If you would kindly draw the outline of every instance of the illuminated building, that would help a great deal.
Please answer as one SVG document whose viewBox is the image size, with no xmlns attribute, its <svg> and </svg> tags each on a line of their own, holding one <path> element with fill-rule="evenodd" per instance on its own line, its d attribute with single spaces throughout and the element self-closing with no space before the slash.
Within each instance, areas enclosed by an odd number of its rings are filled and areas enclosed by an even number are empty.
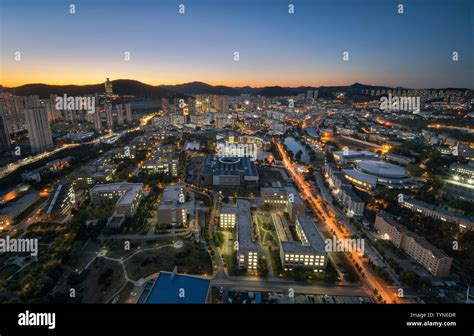
<svg viewBox="0 0 474 336">
<path fill-rule="evenodd" d="M 53 148 L 53 141 L 52 137 L 51 130 L 48 119 L 48 114 L 46 108 L 42 107 L 37 108 L 29 108 L 23 110 L 25 118 L 27 130 L 28 130 L 28 137 L 30 142 L 32 153 L 38 153 L 43 152 L 49 150 Z"/>
<path fill-rule="evenodd" d="M 327 266 L 327 254 L 325 250 L 325 244 L 323 239 L 316 227 L 315 223 L 310 217 L 304 216 L 297 216 L 295 224 L 296 231 L 299 241 L 280 241 L 280 257 L 283 267 L 288 270 L 296 268 L 311 269 L 317 271 L 321 271 Z"/>
<path fill-rule="evenodd" d="M 16 218 L 20 215 L 37 201 L 39 200 L 39 196 L 37 192 L 27 194 L 19 199 L 10 202 L 4 207 L 0 209 L 0 227 L 4 227 L 12 224 Z"/>
<path fill-rule="evenodd" d="M 176 185 L 170 185 L 165 188 L 161 197 L 157 210 L 157 217 L 159 225 L 185 225 L 188 221 L 188 213 L 191 213 L 192 207 L 192 202 L 186 200 L 186 194 L 184 185 L 180 184 Z"/>
<path fill-rule="evenodd" d="M 132 216 L 136 213 L 139 204 L 143 196 L 143 183 L 138 183 L 119 182 L 115 183 L 96 185 L 90 190 L 90 193 L 91 204 L 98 206 L 111 203 L 115 205 L 116 210 L 115 213 L 126 216 Z"/>
<path fill-rule="evenodd" d="M 450 165 L 451 176 L 445 180 L 445 184 L 443 190 L 448 193 L 454 198 L 469 202 L 474 202 L 474 164 L 470 163 L 467 165 L 454 163 Z"/>
<path fill-rule="evenodd" d="M 291 220 L 294 221 L 297 215 L 305 213 L 305 205 L 299 196 L 299 194 L 294 188 L 288 187 L 277 188 L 269 187 L 261 188 L 261 198 L 264 204 L 278 209 L 278 208 L 288 212 Z"/>
<path fill-rule="evenodd" d="M 237 218 L 237 266 L 241 269 L 246 269 L 250 271 L 256 271 L 258 267 L 258 261 L 259 251 L 257 243 L 253 239 L 252 219 L 249 201 L 238 199 L 236 204 Z"/>
<path fill-rule="evenodd" d="M 425 202 L 410 198 L 410 197 L 402 194 L 402 196 L 399 195 L 399 205 L 423 216 L 430 217 L 441 220 L 441 221 L 454 223 L 459 225 L 460 229 L 465 230 L 474 230 L 474 222 L 472 218 L 444 209 Z"/>
<path fill-rule="evenodd" d="M 375 224 L 375 229 L 382 235 L 384 239 L 391 241 L 397 248 L 400 248 L 414 259 L 434 276 L 441 277 L 445 277 L 449 275 L 450 270 L 453 260 L 443 251 L 430 244 L 427 240 L 410 231 L 392 218 L 392 216 L 385 212 L 382 211 L 377 214 Z"/>
</svg>

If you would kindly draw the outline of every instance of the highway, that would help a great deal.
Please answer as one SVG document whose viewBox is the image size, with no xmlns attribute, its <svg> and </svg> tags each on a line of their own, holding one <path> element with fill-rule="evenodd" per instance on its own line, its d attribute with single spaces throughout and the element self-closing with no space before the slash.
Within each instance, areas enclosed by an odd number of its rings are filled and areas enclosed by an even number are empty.
<svg viewBox="0 0 474 336">
<path fill-rule="evenodd" d="M 283 159 L 284 166 L 293 178 L 300 191 L 310 206 L 314 214 L 325 226 L 328 232 L 333 232 L 338 239 L 344 239 L 348 237 L 347 231 L 344 225 L 337 221 L 334 216 L 331 216 L 323 206 L 324 202 L 319 194 L 313 195 L 313 191 L 316 194 L 316 192 L 309 182 L 305 180 L 304 176 L 297 172 L 294 163 L 292 163 L 280 142 L 273 140 Z M 363 262 L 361 257 L 357 253 L 353 252 L 350 254 L 355 262 L 361 267 L 366 277 L 361 277 L 368 287 L 372 289 L 375 288 L 382 298 L 384 300 L 388 303 L 398 302 L 396 294 L 373 275 Z"/>
</svg>

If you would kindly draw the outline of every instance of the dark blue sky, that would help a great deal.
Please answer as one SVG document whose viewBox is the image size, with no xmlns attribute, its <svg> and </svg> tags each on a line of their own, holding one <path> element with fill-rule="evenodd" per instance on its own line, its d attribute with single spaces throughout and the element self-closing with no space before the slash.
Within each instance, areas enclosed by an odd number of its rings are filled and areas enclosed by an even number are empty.
<svg viewBox="0 0 474 336">
<path fill-rule="evenodd" d="M 1 84 L 10 86 L 33 82 L 56 83 L 101 83 L 105 77 L 135 79 L 152 84 L 170 84 L 198 80 L 213 84 L 262 86 L 267 85 L 327 85 L 361 83 L 411 87 L 474 87 L 474 6 L 471 0 L 397 0 L 337 0 L 333 1 L 303 0 L 286 1 L 276 0 L 70 0 L 1 0 Z M 404 3 L 404 15 L 397 14 L 397 3 Z M 186 5 L 184 16 L 177 13 L 180 2 Z M 76 4 L 76 15 L 69 14 L 69 3 Z M 459 61 L 454 63 L 451 59 L 453 51 L 459 51 Z M 349 62 L 343 62 L 342 56 L 344 51 L 349 51 Z M 289 3 L 295 4 L 295 14 L 288 14 Z M 21 51 L 21 62 L 14 61 L 16 51 Z M 237 63 L 233 59 L 235 50 L 241 54 Z M 124 52 L 130 52 L 130 61 L 124 61 Z"/>
</svg>

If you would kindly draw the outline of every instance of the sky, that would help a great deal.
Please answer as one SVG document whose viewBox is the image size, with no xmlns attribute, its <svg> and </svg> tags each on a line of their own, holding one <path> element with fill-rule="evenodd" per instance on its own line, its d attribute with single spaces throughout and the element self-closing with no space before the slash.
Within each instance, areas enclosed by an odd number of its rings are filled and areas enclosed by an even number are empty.
<svg viewBox="0 0 474 336">
<path fill-rule="evenodd" d="M 374 85 L 400 86 L 413 88 L 474 87 L 474 1 L 466 0 L 203 0 L 0 0 L 0 85 L 11 87 L 29 83 L 64 84 L 85 84 L 102 83 L 108 77 L 112 79 L 133 79 L 154 85 L 202 81 L 213 85 L 250 86 L 350 85 L 356 82 Z M 398 14 L 398 3 L 404 4 L 404 14 Z M 177 8 L 181 4 L 185 4 L 185 14 L 180 14 Z M 452 56 L 454 51 L 458 51 L 459 61 L 453 62 Z M 288 14 L 288 4 L 294 4 L 294 14 Z M 75 15 L 69 12 L 71 2 L 75 7 Z M 343 52 L 348 52 L 349 60 L 343 61 Z M 239 52 L 239 61 L 234 60 L 234 52 Z M 15 58 L 19 51 L 21 58 L 18 62 Z M 129 60 L 124 60 L 127 52 L 131 55 Z"/>
</svg>

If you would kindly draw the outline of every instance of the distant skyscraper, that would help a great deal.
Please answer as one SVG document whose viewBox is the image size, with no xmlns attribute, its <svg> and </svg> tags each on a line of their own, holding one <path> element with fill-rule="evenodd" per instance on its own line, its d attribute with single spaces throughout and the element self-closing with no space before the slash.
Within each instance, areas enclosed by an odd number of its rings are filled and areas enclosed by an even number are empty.
<svg viewBox="0 0 474 336">
<path fill-rule="evenodd" d="M 317 99 L 319 94 L 319 90 L 314 90 L 314 99 Z"/>
<path fill-rule="evenodd" d="M 32 152 L 37 153 L 45 151 L 53 147 L 53 141 L 52 137 L 51 130 L 48 120 L 48 113 L 46 107 L 39 107 L 37 108 L 28 108 L 23 110 L 24 112 L 25 120 Z"/>
<path fill-rule="evenodd" d="M 105 84 L 105 93 L 107 98 L 109 98 L 113 95 L 113 91 L 112 82 L 107 77 Z"/>
<path fill-rule="evenodd" d="M 0 105 L 0 152 L 10 151 L 9 150 L 11 141 L 8 129 L 4 111 L 2 110 Z"/>
<path fill-rule="evenodd" d="M 122 104 L 118 104 L 116 105 L 117 115 L 117 124 L 120 125 L 120 126 L 124 124 L 124 115 L 123 111 L 124 109 Z"/>
<path fill-rule="evenodd" d="M 307 98 L 313 98 L 313 90 L 307 90 L 307 96 L 306 94 Z"/>
<path fill-rule="evenodd" d="M 99 132 L 102 130 L 102 124 L 100 115 L 100 111 L 99 108 L 96 108 L 94 115 L 93 114 L 94 129 Z"/>
<path fill-rule="evenodd" d="M 106 104 L 105 108 L 106 114 L 106 118 L 107 126 L 109 129 L 113 129 L 113 120 L 112 109 L 112 105 L 110 104 Z"/>
<path fill-rule="evenodd" d="M 131 103 L 127 103 L 123 105 L 125 105 L 126 115 L 126 117 L 127 123 L 131 123 L 132 121 L 132 116 Z"/>
</svg>

